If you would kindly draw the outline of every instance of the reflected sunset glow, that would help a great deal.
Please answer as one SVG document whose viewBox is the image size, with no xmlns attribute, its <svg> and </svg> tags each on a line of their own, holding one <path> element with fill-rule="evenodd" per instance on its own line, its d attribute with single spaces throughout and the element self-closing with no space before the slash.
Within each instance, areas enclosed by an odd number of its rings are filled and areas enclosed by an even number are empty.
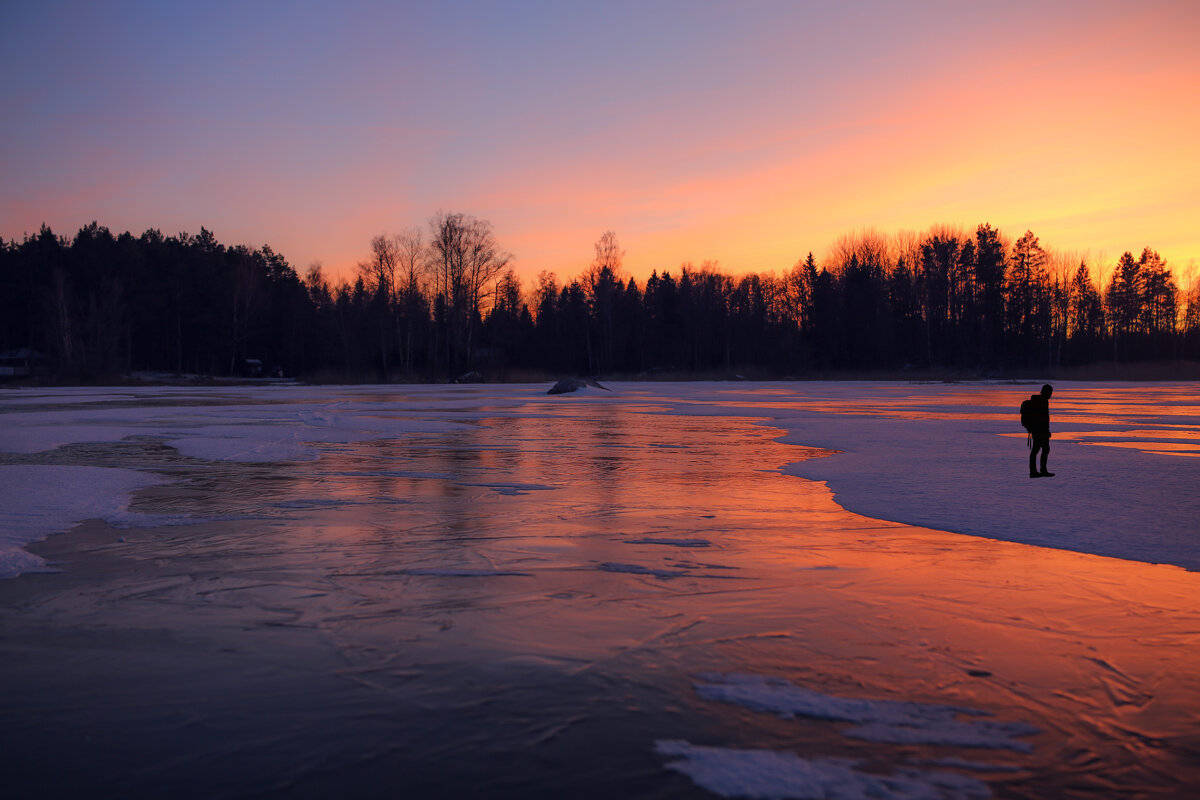
<svg viewBox="0 0 1200 800">
<path fill-rule="evenodd" d="M 517 672 L 532 665 L 578 678 L 598 674 L 668 695 L 684 707 L 694 702 L 689 685 L 660 684 L 649 674 L 695 676 L 711 670 L 775 675 L 840 696 L 919 699 L 988 710 L 999 720 L 1033 724 L 1032 755 L 989 751 L 975 758 L 1017 770 L 1000 781 L 1040 797 L 1152 783 L 1164 772 L 1177 782 L 1200 778 L 1198 766 L 1154 742 L 1187 740 L 1200 699 L 1192 665 L 1200 652 L 1200 611 L 1195 604 L 1200 572 L 965 536 L 869 519 L 839 508 L 827 486 L 775 472 L 783 464 L 829 453 L 778 443 L 778 431 L 745 417 L 688 417 L 636 399 L 634 403 L 557 406 L 537 401 L 452 436 L 341 448 L 283 490 L 291 497 L 322 496 L 357 504 L 404 499 L 396 514 L 363 516 L 360 527 L 343 527 L 344 513 L 332 507 L 246 546 L 269 553 L 272 535 L 287 537 L 281 552 L 320 553 L 318 572 L 331 571 L 330 593 L 306 618 L 337 641 L 357 680 L 383 691 L 436 691 L 425 675 L 427 663 L 497 663 Z M 828 724 L 756 721 L 773 741 L 863 758 L 863 748 L 834 741 Z M 728 705 L 704 704 L 722 728 L 748 725 L 745 711 Z M 897 753 L 868 748 L 872 758 L 888 763 Z M 926 401 L 953 405 L 958 398 L 950 393 Z"/>
<path fill-rule="evenodd" d="M 107 755 L 80 744 L 97 730 L 131 731 L 129 785 L 175 788 L 209 780 L 208 794 L 332 786 L 352 798 L 399 774 L 416 796 L 662 797 L 676 779 L 656 742 L 683 740 L 853 762 L 872 776 L 931 772 L 1004 798 L 1161 797 L 1200 782 L 1195 722 L 1200 703 L 1200 575 L 1194 538 L 1191 461 L 1055 444 L 1056 482 L 1036 481 L 1033 518 L 1022 443 L 1006 439 L 1027 386 L 1008 384 L 621 382 L 606 391 L 550 396 L 538 385 L 128 388 L 97 397 L 71 389 L 18 389 L 4 407 L 12 421 L 4 470 L 50 470 L 100 464 L 152 470 L 164 480 L 138 493 L 116 523 L 95 519 L 27 548 L 66 570 L 0 581 L 1 681 L 45 713 L 10 713 L 13 772 L 45 780 L 32 765 L 52 740 L 84 767 Z M 1194 384 L 1062 384 L 1054 392 L 1054 429 L 1087 442 L 1196 442 Z M 833 708 L 875 709 L 864 720 L 815 710 L 782 717 L 753 696 L 741 701 L 706 691 L 741 675 L 766 687 L 790 686 Z M 964 505 L 999 508 L 982 534 L 965 535 L 882 519 L 914 495 L 945 525 L 970 531 Z M 868 499 L 834 469 L 827 480 L 800 475 L 841 464 L 866 476 L 888 505 L 872 517 L 846 510 Z M 890 484 L 898 473 L 931 474 L 920 443 L 949 463 L 945 487 Z M 1137 490 L 1128 519 L 1103 502 L 1153 471 L 1153 486 Z M 898 703 L 932 724 L 878 725 Z M 173 748 L 187 742 L 187 760 L 142 758 L 161 739 Z M 244 768 L 232 754 L 271 754 L 277 769 Z M 76 442 L 62 447 L 14 447 L 17 431 L 39 442 Z M 69 787 L 93 773 L 80 767 L 54 778 Z"/>
</svg>

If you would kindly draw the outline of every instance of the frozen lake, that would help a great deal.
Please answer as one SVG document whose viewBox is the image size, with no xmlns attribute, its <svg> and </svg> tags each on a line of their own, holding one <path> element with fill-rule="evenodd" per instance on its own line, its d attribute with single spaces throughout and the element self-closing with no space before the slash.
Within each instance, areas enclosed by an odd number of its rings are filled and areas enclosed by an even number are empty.
<svg viewBox="0 0 1200 800">
<path fill-rule="evenodd" d="M 184 388 L 15 390 L 0 394 L 0 570 L 14 578 L 0 581 L 0 773 L 22 795 L 225 797 L 495 796 L 652 797 L 1182 797 L 1200 782 L 1200 504 L 1200 391 L 1194 384 L 1056 384 L 1050 479 L 1029 480 L 1016 406 L 1040 385 L 644 383 L 549 398 L 545 386 Z"/>
</svg>

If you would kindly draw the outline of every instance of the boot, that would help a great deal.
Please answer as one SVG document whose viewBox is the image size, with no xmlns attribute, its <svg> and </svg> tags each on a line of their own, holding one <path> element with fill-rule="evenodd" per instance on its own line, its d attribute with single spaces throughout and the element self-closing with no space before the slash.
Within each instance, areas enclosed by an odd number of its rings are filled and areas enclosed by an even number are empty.
<svg viewBox="0 0 1200 800">
<path fill-rule="evenodd" d="M 1037 477 L 1054 477 L 1055 473 L 1049 472 L 1043 468 L 1041 472 L 1037 474 Z"/>
<path fill-rule="evenodd" d="M 1042 477 L 1042 474 L 1036 471 L 1031 469 L 1029 477 L 1031 478 L 1035 478 Z"/>
</svg>

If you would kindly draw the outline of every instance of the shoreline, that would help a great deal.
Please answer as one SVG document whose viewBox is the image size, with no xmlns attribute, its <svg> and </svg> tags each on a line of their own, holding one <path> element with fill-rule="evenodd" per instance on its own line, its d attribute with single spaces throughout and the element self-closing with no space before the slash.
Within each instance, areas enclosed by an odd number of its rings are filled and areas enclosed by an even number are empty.
<svg viewBox="0 0 1200 800">
<path fill-rule="evenodd" d="M 638 373 L 616 373 L 591 376 L 601 381 L 658 383 L 733 382 L 833 383 L 842 382 L 951 383 L 1038 383 L 1050 381 L 1141 383 L 1200 381 L 1200 362 L 1186 360 L 1120 363 L 1102 362 L 1068 367 L 975 369 L 941 368 L 811 370 L 804 374 L 772 374 L 760 368 L 747 367 L 695 372 L 667 369 Z M 510 369 L 468 380 L 449 377 L 438 379 L 394 374 L 382 382 L 379 375 L 348 374 L 329 372 L 281 378 L 256 378 L 159 372 L 136 372 L 84 381 L 43 376 L 34 380 L 9 379 L 0 383 L 1 389 L 119 388 L 170 386 L 222 388 L 247 386 L 318 387 L 490 385 L 499 386 L 546 383 L 553 385 L 567 374 L 535 370 Z"/>
</svg>

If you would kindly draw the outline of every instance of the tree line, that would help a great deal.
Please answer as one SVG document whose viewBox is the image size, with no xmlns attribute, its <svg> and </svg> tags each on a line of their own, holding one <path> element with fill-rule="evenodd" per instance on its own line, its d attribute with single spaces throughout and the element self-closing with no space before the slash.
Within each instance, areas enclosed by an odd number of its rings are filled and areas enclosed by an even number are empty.
<svg viewBox="0 0 1200 800">
<path fill-rule="evenodd" d="M 353 279 L 331 285 L 318 263 L 301 276 L 271 247 L 222 246 L 210 230 L 166 236 L 157 230 L 116 235 L 94 222 L 67 240 L 43 226 L 37 234 L 0 244 L 0 352 L 29 347 L 48 356 L 55 372 L 66 378 L 99 379 L 134 370 L 213 375 L 240 374 L 251 359 L 285 375 L 350 380 L 508 379 L 558 374 L 627 375 L 657 374 L 789 376 L 928 368 L 992 374 L 1019 369 L 1200 358 L 1200 288 L 1194 280 L 1183 290 L 1160 255 L 1147 246 L 1137 257 L 1128 251 L 1102 276 L 1082 257 L 1045 248 L 1031 231 L 1010 242 L 988 223 L 971 231 L 949 226 L 890 236 L 867 230 L 842 237 L 821 264 L 811 253 L 784 271 L 730 276 L 712 262 L 654 271 L 642 284 L 625 273 L 619 240 L 611 230 L 598 238 L 590 265 L 570 281 L 546 271 L 526 287 L 489 222 L 459 213 L 437 213 L 426 227 L 374 238 Z"/>
</svg>

